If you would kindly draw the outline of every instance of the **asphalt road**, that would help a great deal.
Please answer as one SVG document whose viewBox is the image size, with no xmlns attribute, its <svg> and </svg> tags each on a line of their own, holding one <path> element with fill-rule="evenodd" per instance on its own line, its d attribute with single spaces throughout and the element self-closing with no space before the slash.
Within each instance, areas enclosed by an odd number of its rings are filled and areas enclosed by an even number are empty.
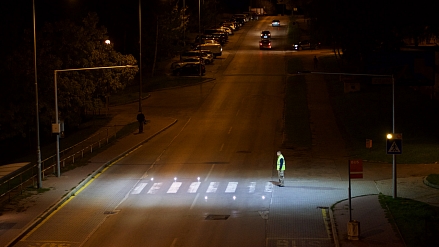
<svg viewBox="0 0 439 247">
<path fill-rule="evenodd" d="M 328 223 L 328 207 L 335 201 L 346 197 L 342 183 L 329 185 L 317 178 L 304 180 L 287 178 L 287 187 L 278 189 L 275 167 L 276 151 L 281 147 L 282 139 L 286 56 L 290 55 L 291 51 L 285 51 L 287 30 L 285 26 L 271 28 L 271 19 L 267 17 L 248 24 L 233 36 L 225 48 L 224 55 L 207 68 L 207 77 L 215 77 L 214 81 L 192 87 L 167 90 L 153 94 L 145 103 L 145 115 L 171 116 L 180 120 L 173 127 L 142 146 L 109 168 L 37 228 L 25 237 L 24 242 L 50 241 L 61 246 L 144 246 L 159 247 L 196 246 L 200 247 L 247 246 L 251 247 L 264 246 L 288 247 L 293 246 L 333 246 Z M 307 172 L 325 175 L 323 180 L 340 181 L 338 170 L 330 161 L 328 166 L 326 162 L 316 162 Z M 271 30 L 273 50 L 259 50 L 258 42 L 261 30 Z M 287 169 L 294 166 L 291 155 L 286 154 Z M 296 171 L 305 173 L 307 168 L 298 166 Z M 282 23 L 287 23 L 287 18 L 280 17 Z"/>
</svg>

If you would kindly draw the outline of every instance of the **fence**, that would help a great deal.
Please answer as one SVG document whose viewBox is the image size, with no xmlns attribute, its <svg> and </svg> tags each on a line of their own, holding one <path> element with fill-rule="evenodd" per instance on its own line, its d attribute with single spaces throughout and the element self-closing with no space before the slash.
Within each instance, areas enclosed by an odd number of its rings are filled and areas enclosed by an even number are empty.
<svg viewBox="0 0 439 247">
<path fill-rule="evenodd" d="M 94 152 L 92 150 L 98 149 L 103 145 L 108 144 L 111 140 L 116 138 L 117 130 L 113 127 L 109 127 L 105 130 L 99 132 L 76 144 L 70 147 L 60 151 L 60 165 L 61 169 L 68 165 L 73 164 L 78 160 L 84 157 L 85 154 Z M 9 201 L 13 195 L 22 193 L 23 189 L 27 186 L 34 185 L 37 183 L 38 168 L 38 164 L 32 164 L 32 163 L 17 171 L 17 174 L 11 174 L 11 176 L 7 176 L 4 180 L 0 181 L 0 200 L 3 201 L 7 195 Z M 41 166 L 42 180 L 48 174 L 56 174 L 56 154 L 41 161 Z"/>
</svg>

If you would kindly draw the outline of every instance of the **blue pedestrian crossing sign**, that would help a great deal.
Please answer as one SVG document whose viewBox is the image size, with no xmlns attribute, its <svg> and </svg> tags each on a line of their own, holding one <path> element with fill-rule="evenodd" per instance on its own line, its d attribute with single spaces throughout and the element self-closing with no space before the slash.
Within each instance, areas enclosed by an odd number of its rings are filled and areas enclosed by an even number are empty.
<svg viewBox="0 0 439 247">
<path fill-rule="evenodd" d="M 392 134 L 388 134 L 387 136 L 386 149 L 386 153 L 389 154 L 402 154 L 402 134 L 398 133 L 394 133 Z"/>
</svg>

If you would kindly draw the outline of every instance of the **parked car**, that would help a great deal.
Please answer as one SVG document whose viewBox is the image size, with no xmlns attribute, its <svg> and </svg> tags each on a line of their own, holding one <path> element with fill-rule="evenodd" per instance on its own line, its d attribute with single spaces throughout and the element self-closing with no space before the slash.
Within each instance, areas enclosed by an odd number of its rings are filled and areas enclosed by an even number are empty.
<svg viewBox="0 0 439 247">
<path fill-rule="evenodd" d="M 259 41 L 259 47 L 261 50 L 264 49 L 270 49 L 272 48 L 271 43 L 271 41 L 267 39 Z"/>
<path fill-rule="evenodd" d="M 219 28 L 222 30 L 226 32 L 227 33 L 229 34 L 227 35 L 232 35 L 234 34 L 233 29 L 229 26 L 223 25 Z"/>
<path fill-rule="evenodd" d="M 183 61 L 190 58 L 200 58 L 205 64 L 209 64 L 213 62 L 213 56 L 208 56 L 210 55 L 205 52 L 201 52 L 198 50 L 195 50 L 191 51 L 186 51 L 180 54 L 180 60 Z"/>
<path fill-rule="evenodd" d="M 204 65 L 199 63 L 200 62 L 189 62 L 179 67 L 175 68 L 172 72 L 172 74 L 177 76 L 188 75 L 200 75 L 200 67 L 201 69 L 201 75 L 204 75 L 205 73 L 205 67 Z"/>
<path fill-rule="evenodd" d="M 200 44 L 196 45 L 195 50 L 210 50 L 213 54 L 214 58 L 215 58 L 222 55 L 222 45 L 217 43 L 203 43 L 205 44 Z"/>
<path fill-rule="evenodd" d="M 293 44 L 293 49 L 296 50 L 314 49 L 319 49 L 321 45 L 321 43 L 319 42 L 312 42 L 308 40 L 304 40 L 297 43 L 298 44 Z"/>
<path fill-rule="evenodd" d="M 278 19 L 272 21 L 272 26 L 275 27 L 275 26 L 279 27 L 280 25 L 280 20 L 276 20 Z"/>
<path fill-rule="evenodd" d="M 262 31 L 261 34 L 261 39 L 270 39 L 271 37 L 271 32 L 266 30 L 264 31 Z"/>
<path fill-rule="evenodd" d="M 207 50 L 202 49 L 201 51 L 202 53 L 207 55 L 205 58 L 203 55 L 203 59 L 205 63 L 206 64 L 213 64 L 215 56 L 214 55 L 212 51 L 205 49 Z M 195 48 L 195 49 L 193 50 L 200 51 Z"/>
<path fill-rule="evenodd" d="M 182 60 L 173 62 L 171 65 L 171 71 L 172 71 L 177 68 L 179 68 L 185 65 L 185 64 L 192 63 L 199 63 L 201 60 L 201 62 L 204 66 L 204 63 L 202 59 L 198 58 L 189 58 Z"/>
</svg>

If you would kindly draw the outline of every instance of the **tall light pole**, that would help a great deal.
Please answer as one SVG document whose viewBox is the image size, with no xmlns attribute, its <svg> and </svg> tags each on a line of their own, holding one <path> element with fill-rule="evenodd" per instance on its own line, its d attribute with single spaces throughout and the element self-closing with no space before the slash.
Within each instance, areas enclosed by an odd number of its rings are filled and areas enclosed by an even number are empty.
<svg viewBox="0 0 439 247">
<path fill-rule="evenodd" d="M 138 66 L 132 65 L 126 65 L 124 66 L 112 66 L 98 67 L 82 68 L 70 69 L 54 70 L 54 85 L 55 97 L 54 95 L 55 103 L 55 124 L 52 125 L 52 132 L 56 134 L 56 159 L 57 173 L 57 177 L 60 177 L 60 164 L 59 143 L 59 137 L 61 130 L 60 123 L 58 117 L 58 108 L 57 77 L 57 73 L 60 72 L 74 71 L 89 70 L 109 69 L 122 68 L 134 68 Z"/>
<path fill-rule="evenodd" d="M 139 0 L 139 73 L 140 71 L 139 78 L 139 102 L 138 111 L 141 112 L 142 112 L 142 39 L 141 16 L 141 0 Z"/>
<path fill-rule="evenodd" d="M 395 133 L 395 85 L 394 78 L 393 74 L 386 75 L 380 74 L 367 74 L 345 73 L 339 73 L 323 72 L 301 71 L 297 72 L 300 74 L 305 73 L 317 74 L 326 75 L 337 75 L 358 76 L 379 77 L 384 77 L 391 78 L 392 82 L 392 131 L 394 135 Z M 393 161 L 392 164 L 392 170 L 393 190 L 393 198 L 397 198 L 397 172 L 396 155 L 392 154 Z"/>
<path fill-rule="evenodd" d="M 35 86 L 36 108 L 36 126 L 37 148 L 37 171 L 38 175 L 37 186 L 38 188 L 42 188 L 42 184 L 41 165 L 41 153 L 40 146 L 39 125 L 39 108 L 38 93 L 37 72 L 36 48 L 36 29 L 35 4 L 35 0 L 33 0 L 33 27 L 34 49 L 34 68 Z"/>
</svg>

